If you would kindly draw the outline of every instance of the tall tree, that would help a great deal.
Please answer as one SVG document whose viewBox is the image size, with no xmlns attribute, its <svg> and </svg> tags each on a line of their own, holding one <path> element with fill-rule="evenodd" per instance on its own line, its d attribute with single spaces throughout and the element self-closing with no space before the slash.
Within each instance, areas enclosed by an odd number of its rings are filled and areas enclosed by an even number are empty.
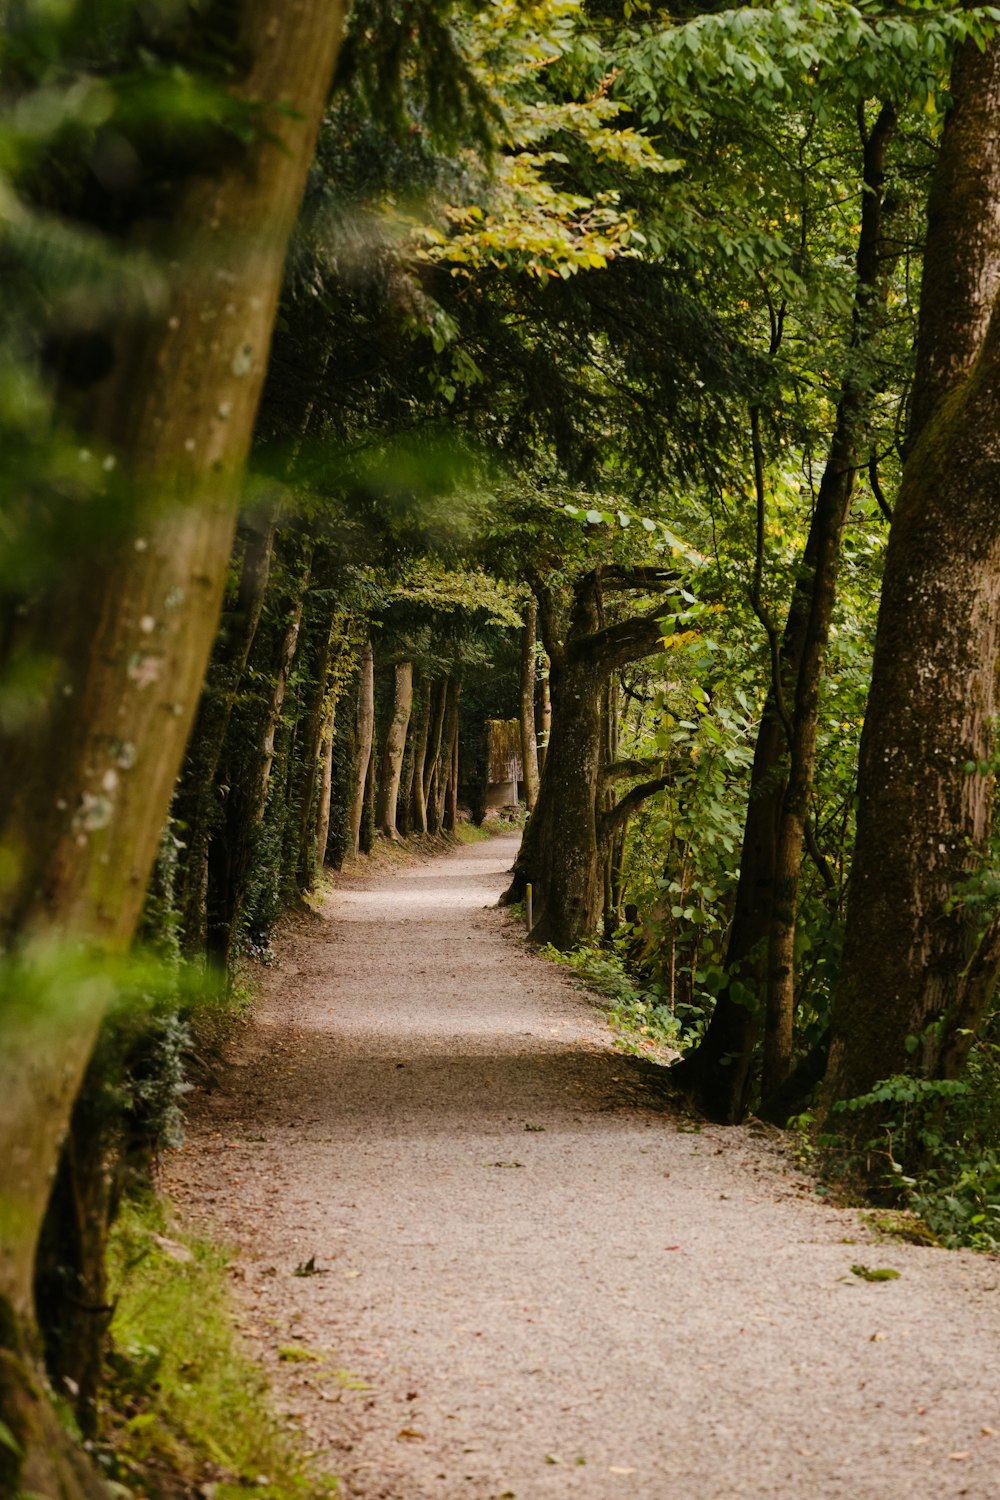
<svg viewBox="0 0 1000 1500">
<path fill-rule="evenodd" d="M 266 362 L 285 256 L 341 36 L 343 7 L 323 0 L 277 9 L 272 0 L 243 0 L 229 16 L 241 71 L 229 90 L 234 109 L 250 104 L 262 117 L 247 144 L 205 154 L 180 185 L 168 221 L 136 226 L 135 237 L 156 253 L 166 292 L 159 310 L 107 328 L 107 372 L 73 402 L 73 425 L 116 475 L 134 509 L 122 539 L 79 567 L 8 633 L 7 650 L 28 649 L 55 664 L 44 710 L 23 724 L 7 750 L 0 819 L 8 873 L 0 900 L 0 921 L 16 968 L 61 936 L 118 951 L 131 940 L 197 702 L 217 620 L 245 462 Z M 0 1473 L 4 1487 L 71 1496 L 91 1488 L 30 1372 L 33 1258 L 61 1139 L 95 1037 L 107 985 L 30 983 L 12 971 L 3 994 L 4 1047 L 0 1053 L 0 1159 L 5 1165 L 0 1276 L 0 1413 L 17 1447 L 3 1446 Z"/>
<path fill-rule="evenodd" d="M 955 1077 L 1000 977 L 1000 919 L 974 899 L 976 881 L 988 870 L 994 799 L 1000 594 L 1000 305 L 1000 45 L 993 40 L 983 51 L 966 42 L 955 60 L 947 118 L 930 201 L 913 406 L 913 428 L 887 550 L 869 705 L 861 745 L 857 839 L 827 1082 L 828 1101 L 859 1096 L 888 1074 L 912 1072 L 928 1080 Z"/>
</svg>

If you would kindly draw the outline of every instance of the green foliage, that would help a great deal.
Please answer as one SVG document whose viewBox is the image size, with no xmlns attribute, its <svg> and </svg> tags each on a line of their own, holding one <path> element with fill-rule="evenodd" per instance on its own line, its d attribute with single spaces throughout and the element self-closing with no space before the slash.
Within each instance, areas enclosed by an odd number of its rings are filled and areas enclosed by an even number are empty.
<svg viewBox="0 0 1000 1500">
<path fill-rule="evenodd" d="M 606 998 L 608 1018 L 617 1035 L 618 1044 L 623 1050 L 638 1054 L 654 1053 L 663 1048 L 675 1048 L 685 1039 L 680 1019 L 671 1012 L 660 987 L 654 985 L 642 986 L 630 972 L 623 957 L 617 951 L 585 945 L 566 954 L 547 944 L 541 951 L 549 960 L 568 966 L 584 983 L 584 987 Z"/>
<path fill-rule="evenodd" d="M 144 1494 L 159 1495 L 162 1472 L 194 1488 L 212 1478 L 219 1500 L 253 1496 L 275 1500 L 313 1500 L 336 1493 L 336 1481 L 310 1469 L 300 1441 L 277 1416 L 270 1402 L 265 1378 L 239 1345 L 225 1284 L 227 1254 L 213 1245 L 174 1234 L 159 1204 L 150 1200 L 127 1205 L 113 1234 L 110 1255 L 111 1284 L 116 1306 L 111 1332 L 107 1429 L 92 1449 L 105 1474 Z"/>
<path fill-rule="evenodd" d="M 965 1077 L 957 1080 L 935 1080 L 900 1074 L 882 1081 L 868 1094 L 836 1104 L 834 1111 L 851 1115 L 878 1110 L 879 1131 L 867 1147 L 883 1164 L 883 1180 L 928 1229 L 935 1240 L 951 1248 L 966 1247 L 996 1253 L 1000 1250 L 1000 1155 L 996 1143 L 1000 1135 L 1000 1049 L 993 1040 L 975 1043 Z"/>
</svg>

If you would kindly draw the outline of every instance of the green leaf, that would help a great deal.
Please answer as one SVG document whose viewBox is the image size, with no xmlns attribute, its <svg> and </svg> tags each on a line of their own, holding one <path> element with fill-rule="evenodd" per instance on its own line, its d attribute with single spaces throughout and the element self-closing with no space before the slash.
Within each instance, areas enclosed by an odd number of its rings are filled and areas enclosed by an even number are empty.
<svg viewBox="0 0 1000 1500">
<path fill-rule="evenodd" d="M 862 1279 L 869 1282 L 881 1282 L 894 1280 L 899 1278 L 901 1272 L 892 1268 L 870 1268 L 862 1264 L 853 1264 L 851 1268 L 852 1273 Z"/>
</svg>

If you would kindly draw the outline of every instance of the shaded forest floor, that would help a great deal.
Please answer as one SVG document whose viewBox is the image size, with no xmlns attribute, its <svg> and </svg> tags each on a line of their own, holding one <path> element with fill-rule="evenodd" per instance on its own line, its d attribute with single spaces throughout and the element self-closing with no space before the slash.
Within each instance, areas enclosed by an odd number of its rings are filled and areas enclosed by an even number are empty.
<svg viewBox="0 0 1000 1500">
<path fill-rule="evenodd" d="M 530 952 L 512 918 L 493 907 L 517 845 L 505 837 L 361 877 L 340 877 L 320 914 L 301 916 L 285 932 L 255 1020 L 244 1032 L 219 1089 L 195 1098 L 187 1144 L 167 1162 L 165 1186 L 187 1226 L 207 1229 L 239 1249 L 232 1275 L 243 1331 L 322 1460 L 358 1500 L 518 1500 L 722 1500 L 722 1496 L 873 1500 L 957 1495 L 996 1500 L 1000 1467 L 1000 1266 L 995 1259 L 878 1240 L 856 1212 L 825 1204 L 770 1131 L 698 1127 L 664 1102 L 654 1066 L 618 1052 L 600 1014 L 562 970 Z M 850 1272 L 854 1263 L 898 1269 L 899 1280 L 867 1283 Z"/>
</svg>

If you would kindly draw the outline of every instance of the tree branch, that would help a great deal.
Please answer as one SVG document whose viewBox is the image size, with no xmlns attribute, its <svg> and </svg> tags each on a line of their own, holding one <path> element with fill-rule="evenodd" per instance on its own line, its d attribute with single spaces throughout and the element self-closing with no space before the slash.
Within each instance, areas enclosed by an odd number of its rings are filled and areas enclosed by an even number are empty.
<svg viewBox="0 0 1000 1500">
<path fill-rule="evenodd" d="M 602 774 L 603 779 L 608 782 L 641 775 L 658 769 L 662 763 L 660 759 L 648 758 L 646 759 L 625 759 L 613 762 L 604 767 Z"/>
<path fill-rule="evenodd" d="M 568 644 L 568 650 L 578 658 L 588 658 L 601 669 L 609 672 L 639 658 L 655 654 L 662 649 L 664 631 L 661 621 L 664 611 L 661 603 L 652 614 L 637 616 L 613 624 Z"/>
<path fill-rule="evenodd" d="M 633 788 L 614 807 L 599 815 L 599 825 L 601 836 L 606 838 L 616 831 L 648 798 L 665 789 L 671 784 L 671 776 L 667 774 Z"/>
</svg>

